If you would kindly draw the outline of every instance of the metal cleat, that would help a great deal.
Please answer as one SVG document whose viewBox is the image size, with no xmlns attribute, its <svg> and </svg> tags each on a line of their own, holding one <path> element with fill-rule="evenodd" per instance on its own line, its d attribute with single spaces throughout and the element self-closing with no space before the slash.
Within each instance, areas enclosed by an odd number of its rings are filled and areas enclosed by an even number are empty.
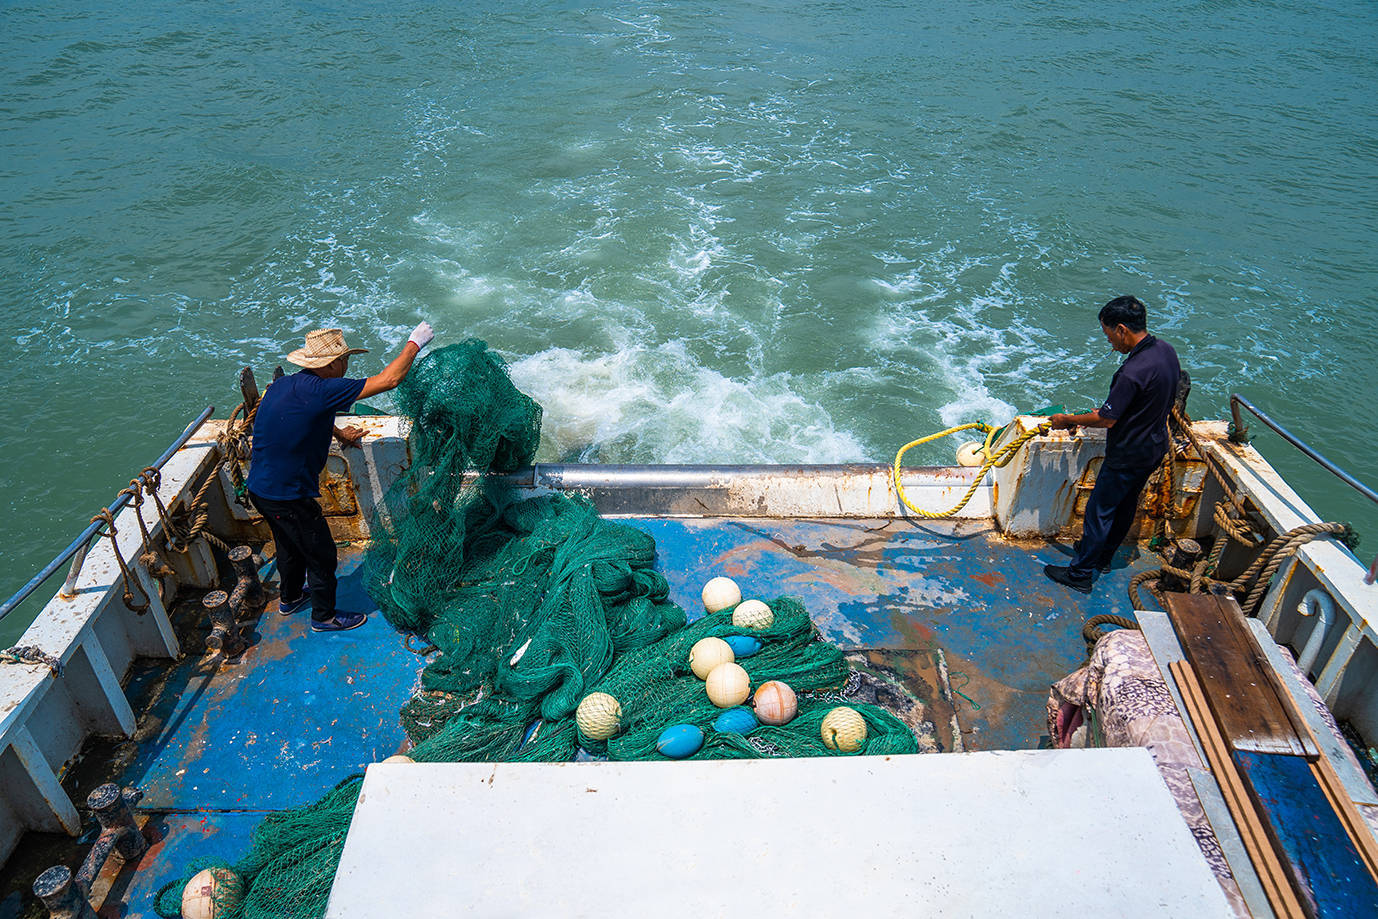
<svg viewBox="0 0 1378 919">
<path fill-rule="evenodd" d="M 221 589 L 206 594 L 202 602 L 208 613 L 211 623 L 211 630 L 206 639 L 206 647 L 208 651 L 218 651 L 233 652 L 241 643 L 235 619 L 235 612 L 229 604 L 229 594 Z"/>
<path fill-rule="evenodd" d="M 266 599 L 264 590 L 258 574 L 251 548 L 245 544 L 229 549 L 228 556 L 237 577 L 236 583 L 229 595 L 228 602 L 233 613 L 237 615 L 247 612 L 260 612 Z"/>
</svg>

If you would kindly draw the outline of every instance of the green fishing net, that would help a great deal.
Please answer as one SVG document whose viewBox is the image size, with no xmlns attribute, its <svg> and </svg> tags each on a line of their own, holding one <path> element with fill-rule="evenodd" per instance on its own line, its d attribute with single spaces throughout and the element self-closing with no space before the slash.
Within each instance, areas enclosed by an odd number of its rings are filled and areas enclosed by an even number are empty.
<svg viewBox="0 0 1378 919">
<path fill-rule="evenodd" d="M 427 644 L 432 656 L 401 716 L 416 761 L 564 761 L 587 757 L 627 760 L 663 760 L 655 742 L 669 725 L 694 724 L 706 735 L 694 759 L 845 755 L 824 746 L 819 729 L 826 712 L 844 702 L 861 713 L 869 729 L 861 754 L 915 753 L 919 745 L 908 727 L 883 708 L 847 701 L 841 693 L 851 671 L 840 650 L 822 638 L 799 602 L 776 598 L 772 626 L 749 633 L 763 643 L 759 652 L 739 660 L 753 684 L 782 680 L 798 693 L 798 716 L 783 726 L 760 725 L 746 734 L 720 733 L 711 728 L 720 713 L 689 668 L 689 649 L 702 638 L 742 634 L 725 611 L 687 622 L 685 611 L 670 601 L 651 536 L 633 527 L 600 518 L 587 498 L 569 493 L 519 498 L 514 482 L 501 475 L 530 465 L 539 441 L 541 408 L 512 385 L 501 358 L 473 339 L 437 350 L 418 361 L 395 395 L 399 413 L 411 418 L 409 466 L 391 487 L 374 518 L 363 570 L 369 592 L 393 627 Z M 253 919 L 313 919 L 323 914 L 363 778 L 347 778 L 315 804 L 273 814 L 256 829 L 249 854 L 233 868 L 244 884 L 221 898 L 219 916 Z M 594 691 L 609 693 L 621 703 L 620 732 L 603 743 L 580 736 L 574 715 L 581 698 Z M 182 885 L 204 862 L 161 890 L 155 906 L 162 917 L 178 917 Z"/>
</svg>

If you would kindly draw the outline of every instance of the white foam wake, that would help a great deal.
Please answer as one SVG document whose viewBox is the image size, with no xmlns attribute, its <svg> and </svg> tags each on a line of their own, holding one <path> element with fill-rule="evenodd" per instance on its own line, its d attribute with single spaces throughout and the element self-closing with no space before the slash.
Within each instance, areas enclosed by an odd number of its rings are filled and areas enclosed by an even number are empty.
<svg viewBox="0 0 1378 919">
<path fill-rule="evenodd" d="M 697 363 L 682 342 L 674 341 L 651 347 L 634 347 L 609 354 L 587 354 L 564 348 L 552 348 L 514 362 L 510 369 L 515 384 L 545 407 L 540 457 L 547 460 L 649 463 L 831 463 L 860 461 L 865 452 L 854 434 L 837 428 L 824 408 L 797 393 L 788 373 L 738 381 Z"/>
</svg>

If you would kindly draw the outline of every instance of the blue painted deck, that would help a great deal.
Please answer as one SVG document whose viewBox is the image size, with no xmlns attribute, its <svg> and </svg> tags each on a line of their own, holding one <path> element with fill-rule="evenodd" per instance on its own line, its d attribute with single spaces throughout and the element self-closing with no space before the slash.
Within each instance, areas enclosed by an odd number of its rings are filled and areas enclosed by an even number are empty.
<svg viewBox="0 0 1378 919">
<path fill-rule="evenodd" d="M 1086 598 L 1044 579 L 1041 565 L 1064 558 L 1056 546 L 1010 542 L 976 522 L 836 521 L 633 519 L 655 538 L 673 599 L 695 615 L 703 582 L 718 574 L 734 577 L 749 597 L 800 596 L 825 635 L 846 649 L 886 649 L 891 659 L 943 650 L 959 697 L 956 706 L 966 749 L 1028 749 L 1042 745 L 1047 685 L 1079 666 L 1085 655 L 1080 629 L 1085 617 L 1106 611 L 1130 615 L 1125 584 L 1143 564 L 1120 565 Z M 153 894 L 194 859 L 238 859 L 247 851 L 252 830 L 267 812 L 314 801 L 340 780 L 397 751 L 406 740 L 396 715 L 417 682 L 422 660 L 409 652 L 380 615 L 350 634 L 311 634 L 307 612 L 281 618 L 274 605 L 259 619 L 257 642 L 238 662 L 205 663 L 191 655 L 167 670 L 149 667 L 135 674 L 129 692 L 142 714 L 137 744 L 126 744 L 114 781 L 141 788 L 157 841 L 136 872 L 125 874 L 124 905 L 110 915 L 153 917 Z M 357 551 L 342 556 L 340 604 L 343 609 L 374 609 L 362 589 Z"/>
<path fill-rule="evenodd" d="M 952 673 L 952 688 L 968 698 L 956 702 L 967 750 L 1030 749 L 1042 745 L 1048 685 L 1080 666 L 1086 654 L 1080 630 L 1085 619 L 1102 612 L 1133 616 L 1126 589 L 1132 575 L 1147 567 L 1147 561 L 1129 561 L 1132 550 L 1122 549 L 1111 572 L 1098 581 L 1090 597 L 1070 591 L 1043 576 L 1044 563 L 1065 563 L 1065 553 L 1052 544 L 1011 543 L 987 525 L 971 521 L 882 521 L 682 520 L 634 520 L 657 540 L 660 567 L 670 581 L 673 599 L 690 611 L 702 608 L 699 593 L 706 579 L 721 574 L 737 580 L 745 596 L 767 599 L 782 595 L 799 596 L 826 637 L 845 649 L 883 649 L 922 655 L 941 648 Z"/>
</svg>

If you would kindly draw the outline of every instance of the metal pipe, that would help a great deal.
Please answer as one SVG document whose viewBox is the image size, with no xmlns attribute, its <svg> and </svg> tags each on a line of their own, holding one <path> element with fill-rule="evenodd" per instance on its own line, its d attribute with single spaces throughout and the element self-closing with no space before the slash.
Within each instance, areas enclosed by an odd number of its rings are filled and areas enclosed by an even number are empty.
<svg viewBox="0 0 1378 919">
<path fill-rule="evenodd" d="M 1321 589 L 1312 589 L 1305 594 L 1298 608 L 1299 615 L 1308 618 L 1315 614 L 1318 618 L 1309 635 L 1298 660 L 1298 667 L 1304 675 L 1308 675 L 1320 654 L 1324 640 L 1329 630 L 1335 611 L 1335 603 L 1327 592 Z"/>
<path fill-rule="evenodd" d="M 1239 394 L 1231 394 L 1231 410 L 1235 428 L 1230 439 L 1237 443 L 1248 443 L 1246 429 L 1242 424 L 1239 412 L 1241 406 L 1255 415 L 1267 426 L 1324 468 L 1358 491 L 1368 499 L 1378 504 L 1378 493 L 1365 485 L 1330 461 L 1280 425 Z M 1378 556 L 1376 556 L 1363 580 L 1366 585 L 1373 585 L 1378 578 Z"/>
<path fill-rule="evenodd" d="M 1378 493 L 1362 483 L 1295 436 L 1244 398 L 1237 393 L 1231 395 L 1231 409 L 1236 421 L 1236 428 L 1238 428 L 1238 408 L 1242 406 L 1260 419 L 1263 423 L 1324 468 L 1358 491 L 1368 499 L 1378 505 Z"/>
<path fill-rule="evenodd" d="M 66 548 L 59 553 L 36 575 L 0 606 L 0 621 L 11 612 L 60 568 L 68 559 L 77 558 L 68 577 L 68 583 L 65 588 L 69 591 L 74 584 L 92 538 L 105 526 L 102 520 L 91 524 Z M 215 406 L 208 406 L 163 453 L 151 466 L 158 470 L 179 450 L 183 447 L 212 414 Z M 115 515 L 129 503 L 130 497 L 127 493 L 119 496 L 108 508 Z"/>
</svg>

